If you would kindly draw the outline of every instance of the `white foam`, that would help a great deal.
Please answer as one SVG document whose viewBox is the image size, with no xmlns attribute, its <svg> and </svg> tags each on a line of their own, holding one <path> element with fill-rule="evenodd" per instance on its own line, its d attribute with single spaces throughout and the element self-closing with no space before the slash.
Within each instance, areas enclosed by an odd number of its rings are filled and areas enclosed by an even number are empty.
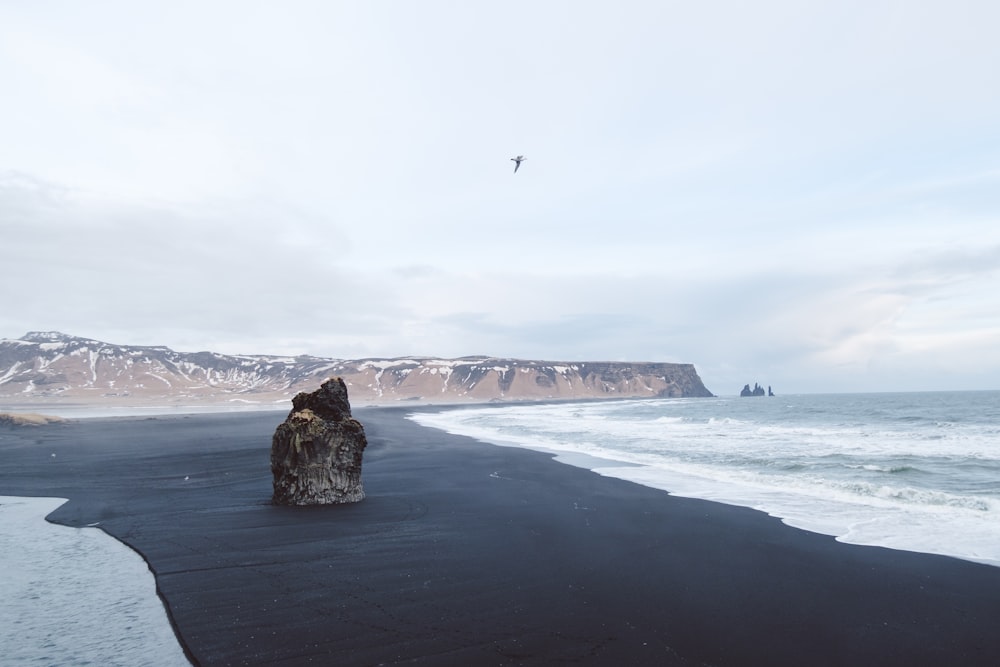
<svg viewBox="0 0 1000 667">
<path fill-rule="evenodd" d="M 947 555 L 1000 566 L 1000 492 L 993 481 L 1000 472 L 1000 456 L 989 420 L 959 424 L 949 420 L 930 421 L 861 419 L 861 413 L 830 400 L 812 402 L 823 409 L 822 419 L 784 404 L 701 400 L 697 403 L 673 400 L 606 404 L 593 403 L 498 407 L 410 415 L 418 423 L 497 444 L 524 447 L 554 453 L 598 472 L 680 495 L 750 507 L 771 514 L 798 528 L 835 536 L 841 541 Z M 831 414 L 839 405 L 845 415 Z"/>
</svg>

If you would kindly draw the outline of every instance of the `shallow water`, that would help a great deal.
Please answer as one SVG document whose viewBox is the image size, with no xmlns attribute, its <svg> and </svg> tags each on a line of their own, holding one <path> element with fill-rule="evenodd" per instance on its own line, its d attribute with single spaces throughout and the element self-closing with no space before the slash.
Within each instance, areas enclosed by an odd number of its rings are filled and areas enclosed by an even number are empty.
<svg viewBox="0 0 1000 667">
<path fill-rule="evenodd" d="M 72 528 L 49 523 L 43 518 L 66 501 L 61 499 L 0 496 L 0 633 L 0 665 L 121 666 L 181 667 L 190 665 L 172 629 L 165 610 L 156 593 L 154 577 L 140 555 L 97 528 Z"/>
<path fill-rule="evenodd" d="M 835 536 L 841 541 L 948 555 L 1000 566 L 1000 392 L 926 393 L 818 395 L 742 398 L 674 399 L 505 406 L 420 412 L 409 416 L 421 424 L 499 444 L 512 445 L 556 453 L 561 459 L 613 476 L 682 495 L 755 508 L 779 517 L 792 526 Z"/>
</svg>

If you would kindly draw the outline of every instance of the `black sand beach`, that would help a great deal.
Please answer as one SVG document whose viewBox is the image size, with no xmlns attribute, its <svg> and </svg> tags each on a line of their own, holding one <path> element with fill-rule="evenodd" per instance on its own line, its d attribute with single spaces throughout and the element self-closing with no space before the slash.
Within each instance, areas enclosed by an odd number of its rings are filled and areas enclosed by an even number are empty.
<svg viewBox="0 0 1000 667">
<path fill-rule="evenodd" d="M 753 510 L 682 498 L 552 461 L 546 454 L 487 445 L 417 426 L 398 408 L 356 409 L 370 440 L 364 463 L 365 501 L 349 506 L 292 509 L 270 506 L 269 440 L 283 412 L 88 420 L 41 426 L 0 428 L 0 495 L 69 497 L 49 519 L 75 527 L 96 523 L 146 556 L 188 654 L 200 665 L 553 665 L 996 665 L 1000 659 L 1000 569 L 942 557 L 841 544 L 829 537 L 800 531 Z"/>
</svg>

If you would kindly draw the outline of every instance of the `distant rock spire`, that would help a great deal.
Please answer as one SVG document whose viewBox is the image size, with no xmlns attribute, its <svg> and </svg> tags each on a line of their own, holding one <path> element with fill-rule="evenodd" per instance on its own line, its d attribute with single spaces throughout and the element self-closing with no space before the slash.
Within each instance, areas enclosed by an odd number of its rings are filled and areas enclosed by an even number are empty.
<svg viewBox="0 0 1000 667">
<path fill-rule="evenodd" d="M 765 389 L 755 382 L 754 388 L 751 391 L 749 384 L 746 384 L 740 393 L 740 397 L 759 396 L 766 396 Z M 771 391 L 769 387 L 768 392 Z"/>
</svg>

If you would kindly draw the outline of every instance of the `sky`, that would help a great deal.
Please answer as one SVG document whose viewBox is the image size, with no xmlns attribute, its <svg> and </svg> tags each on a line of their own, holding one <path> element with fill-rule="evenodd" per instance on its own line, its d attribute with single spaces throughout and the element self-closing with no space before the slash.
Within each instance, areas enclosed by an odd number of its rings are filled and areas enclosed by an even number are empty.
<svg viewBox="0 0 1000 667">
<path fill-rule="evenodd" d="M 710 391 L 728 396 L 757 381 L 780 393 L 1000 389 L 1000 39 L 1000 4 L 993 1 L 547 1 L 183 2 L 0 2 L 0 339 L 48 329 L 114 343 L 233 354 L 303 354 L 337 358 L 485 355 L 556 361 L 659 361 L 693 363 Z M 527 157 L 515 175 L 511 156 Z"/>
</svg>

